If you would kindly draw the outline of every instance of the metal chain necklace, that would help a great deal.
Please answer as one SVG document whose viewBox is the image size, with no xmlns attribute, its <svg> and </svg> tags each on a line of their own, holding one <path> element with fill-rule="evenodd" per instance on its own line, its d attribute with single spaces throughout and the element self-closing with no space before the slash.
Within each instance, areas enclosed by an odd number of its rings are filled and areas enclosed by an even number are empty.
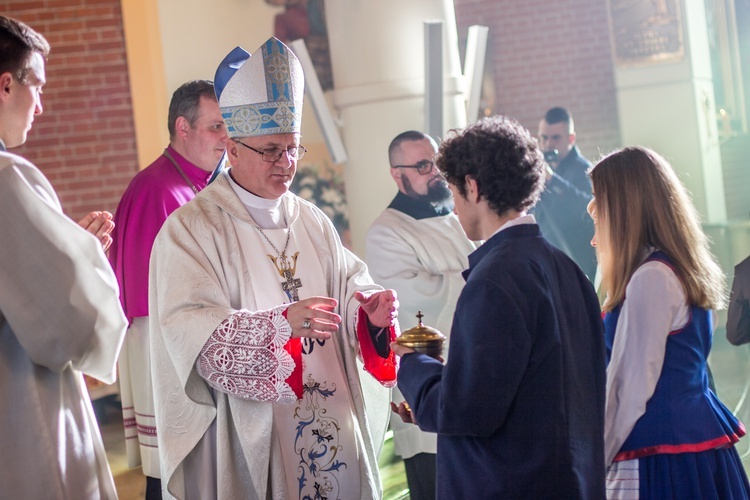
<svg viewBox="0 0 750 500">
<path fill-rule="evenodd" d="M 292 257 L 292 264 L 289 263 L 286 253 L 289 243 L 292 229 L 290 224 L 287 228 L 287 235 L 285 245 L 282 251 L 280 252 L 258 224 L 254 225 L 261 235 L 271 246 L 276 253 L 276 257 L 270 254 L 266 255 L 271 259 L 279 274 L 284 279 L 280 283 L 283 291 L 286 293 L 290 301 L 295 302 L 299 300 L 298 289 L 302 287 L 301 279 L 295 278 L 297 261 L 299 252 L 296 252 Z M 287 219 L 285 212 L 284 216 L 285 224 Z"/>
<path fill-rule="evenodd" d="M 179 173 L 187 183 L 194 193 L 197 196 L 198 190 L 192 181 L 191 181 L 177 162 L 171 155 L 165 147 L 163 155 L 170 160 Z"/>
</svg>

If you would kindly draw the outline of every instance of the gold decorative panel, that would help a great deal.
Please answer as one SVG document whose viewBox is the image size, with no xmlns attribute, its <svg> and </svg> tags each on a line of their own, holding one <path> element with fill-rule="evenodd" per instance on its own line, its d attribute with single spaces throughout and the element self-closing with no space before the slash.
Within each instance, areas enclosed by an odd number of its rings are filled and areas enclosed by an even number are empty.
<svg viewBox="0 0 750 500">
<path fill-rule="evenodd" d="M 679 0 L 609 0 L 615 64 L 619 66 L 673 62 L 681 60 L 685 54 L 682 17 Z"/>
</svg>

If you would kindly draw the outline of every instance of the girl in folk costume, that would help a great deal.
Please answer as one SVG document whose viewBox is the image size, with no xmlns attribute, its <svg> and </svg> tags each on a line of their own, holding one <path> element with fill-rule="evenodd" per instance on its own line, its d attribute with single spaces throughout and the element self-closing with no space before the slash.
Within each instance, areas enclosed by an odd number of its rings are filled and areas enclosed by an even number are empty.
<svg viewBox="0 0 750 500">
<path fill-rule="evenodd" d="M 606 294 L 603 306 L 608 363 L 605 422 L 605 449 L 608 498 L 750 498 L 750 487 L 734 445 L 746 430 L 709 388 L 706 362 L 711 346 L 715 309 L 725 305 L 724 275 L 709 250 L 707 239 L 700 228 L 699 217 L 676 173 L 665 159 L 647 148 L 629 147 L 608 155 L 591 170 L 594 198 L 587 207 L 597 229 L 591 244 L 596 248 Z"/>
</svg>

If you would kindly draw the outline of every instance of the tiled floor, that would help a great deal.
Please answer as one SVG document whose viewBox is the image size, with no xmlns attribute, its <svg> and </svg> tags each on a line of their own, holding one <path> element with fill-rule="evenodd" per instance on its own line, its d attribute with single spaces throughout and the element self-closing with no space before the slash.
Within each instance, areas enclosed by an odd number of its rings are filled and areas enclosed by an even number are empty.
<svg viewBox="0 0 750 500">
<path fill-rule="evenodd" d="M 727 342 L 723 328 L 716 331 L 714 345 L 709 362 L 713 373 L 719 398 L 750 427 L 750 397 L 747 397 L 750 384 L 750 346 L 734 347 Z M 100 409 L 103 416 L 102 434 L 119 495 L 121 500 L 138 500 L 144 498 L 145 480 L 140 469 L 128 469 L 126 457 L 120 410 L 111 402 Z M 380 461 L 385 500 L 408 500 L 408 494 L 402 461 L 393 455 L 392 441 L 388 440 L 384 448 Z M 750 437 L 744 437 L 736 447 L 742 456 L 746 468 L 750 473 Z"/>
</svg>

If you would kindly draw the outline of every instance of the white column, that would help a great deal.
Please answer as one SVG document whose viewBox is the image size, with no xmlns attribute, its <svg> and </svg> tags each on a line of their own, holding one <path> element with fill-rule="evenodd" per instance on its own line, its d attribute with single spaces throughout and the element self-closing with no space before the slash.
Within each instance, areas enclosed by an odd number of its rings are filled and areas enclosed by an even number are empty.
<svg viewBox="0 0 750 500">
<path fill-rule="evenodd" d="M 653 9 L 644 19 L 651 19 L 652 26 L 634 31 L 635 36 L 618 38 L 614 34 L 615 76 L 620 123 L 623 145 L 641 145 L 650 147 L 669 159 L 692 194 L 697 209 L 708 223 L 726 222 L 726 211 L 709 48 L 704 4 L 703 0 L 663 0 L 652 2 L 643 0 L 638 8 Z M 666 44 L 661 56 L 622 58 L 640 52 L 647 54 L 670 36 L 673 40 L 678 29 L 682 30 L 682 51 L 674 51 L 674 45 Z M 623 13 L 611 12 L 611 24 L 623 19 Z M 622 2 L 609 0 L 611 9 Z M 674 29 L 658 31 L 671 24 Z"/>
<path fill-rule="evenodd" d="M 452 0 L 327 0 L 325 5 L 334 80 L 333 104 L 342 124 L 341 131 L 349 159 L 345 166 L 345 177 L 353 250 L 364 257 L 364 239 L 368 228 L 377 215 L 386 207 L 396 192 L 396 186 L 389 173 L 387 150 L 390 141 L 399 133 L 411 129 L 422 130 L 424 126 L 424 20 L 437 19 L 444 21 L 444 116 L 446 129 L 464 126 L 466 121 L 463 84 L 459 56 L 454 9 Z"/>
</svg>

